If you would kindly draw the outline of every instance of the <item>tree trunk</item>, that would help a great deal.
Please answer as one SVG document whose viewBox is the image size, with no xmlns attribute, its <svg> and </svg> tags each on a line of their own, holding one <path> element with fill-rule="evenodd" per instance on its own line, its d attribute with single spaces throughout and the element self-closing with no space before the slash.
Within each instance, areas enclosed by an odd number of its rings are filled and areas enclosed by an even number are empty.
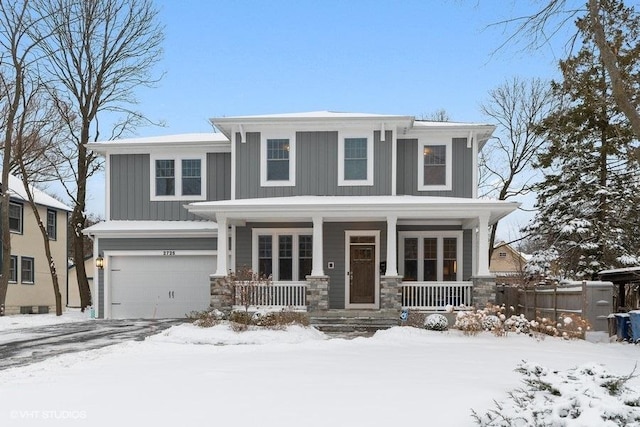
<svg viewBox="0 0 640 427">
<path fill-rule="evenodd" d="M 84 236 L 81 230 L 84 228 L 86 219 L 84 213 L 85 209 L 86 189 L 87 163 L 87 150 L 85 145 L 88 141 L 89 137 L 89 125 L 86 121 L 81 131 L 81 136 L 80 143 L 78 147 L 78 157 L 77 162 L 78 168 L 77 177 L 85 177 L 77 180 L 77 191 L 76 202 L 72 214 L 71 221 L 72 243 L 73 257 L 75 265 L 82 312 L 86 308 L 92 305 L 92 297 L 87 278 L 84 262 Z"/>
</svg>

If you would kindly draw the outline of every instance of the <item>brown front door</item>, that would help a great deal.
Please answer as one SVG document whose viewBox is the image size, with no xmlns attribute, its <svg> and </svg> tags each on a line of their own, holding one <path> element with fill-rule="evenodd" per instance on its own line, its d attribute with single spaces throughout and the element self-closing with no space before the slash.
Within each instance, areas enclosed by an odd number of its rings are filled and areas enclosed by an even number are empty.
<svg viewBox="0 0 640 427">
<path fill-rule="evenodd" d="M 375 304 L 375 245 L 365 245 L 359 244 L 357 245 L 350 245 L 350 304 Z"/>
</svg>

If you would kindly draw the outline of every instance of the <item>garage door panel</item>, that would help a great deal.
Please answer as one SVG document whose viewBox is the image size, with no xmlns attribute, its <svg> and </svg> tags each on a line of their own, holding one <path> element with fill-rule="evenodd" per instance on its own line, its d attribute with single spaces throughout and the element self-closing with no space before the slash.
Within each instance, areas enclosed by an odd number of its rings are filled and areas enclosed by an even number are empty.
<svg viewBox="0 0 640 427">
<path fill-rule="evenodd" d="M 167 257 L 161 256 L 123 256 L 113 257 L 110 262 L 111 318 L 181 318 L 193 311 L 203 310 L 209 307 L 210 295 L 210 276 L 216 269 L 216 256 L 206 255 L 199 256 L 192 255 Z"/>
</svg>

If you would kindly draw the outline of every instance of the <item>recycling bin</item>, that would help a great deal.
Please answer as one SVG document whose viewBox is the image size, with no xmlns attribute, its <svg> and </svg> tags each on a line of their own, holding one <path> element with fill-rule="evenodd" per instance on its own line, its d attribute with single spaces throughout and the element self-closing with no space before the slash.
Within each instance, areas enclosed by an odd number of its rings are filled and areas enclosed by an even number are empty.
<svg viewBox="0 0 640 427">
<path fill-rule="evenodd" d="M 627 313 L 617 313 L 615 314 L 617 321 L 617 337 L 618 341 L 627 341 L 631 339 L 630 332 L 630 315 Z"/>
<path fill-rule="evenodd" d="M 632 342 L 636 343 L 640 342 L 640 310 L 635 310 L 629 312 L 630 325 L 631 329 L 630 333 Z"/>
</svg>

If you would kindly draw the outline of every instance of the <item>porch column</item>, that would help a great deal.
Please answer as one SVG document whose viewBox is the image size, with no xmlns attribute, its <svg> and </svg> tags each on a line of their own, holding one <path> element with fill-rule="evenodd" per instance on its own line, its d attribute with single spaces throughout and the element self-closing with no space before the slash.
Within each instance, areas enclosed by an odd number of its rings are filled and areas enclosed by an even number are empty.
<svg viewBox="0 0 640 427">
<path fill-rule="evenodd" d="M 483 214 L 478 217 L 478 251 L 477 276 L 482 277 L 487 277 L 491 276 L 489 269 L 489 240 L 488 225 L 489 219 L 488 214 Z"/>
<path fill-rule="evenodd" d="M 324 263 L 323 258 L 323 218 L 320 216 L 314 216 L 313 221 L 312 266 L 311 276 L 317 277 L 324 276 L 324 272 L 323 267 Z"/>
<path fill-rule="evenodd" d="M 393 277 L 398 276 L 397 265 L 397 216 L 387 216 L 387 244 L 386 269 L 385 276 Z"/>
<path fill-rule="evenodd" d="M 223 216 L 218 215 L 217 218 L 218 229 L 217 244 L 217 268 L 215 274 L 216 277 L 226 277 L 228 274 L 227 260 L 228 262 L 228 231 L 227 218 Z"/>
</svg>

